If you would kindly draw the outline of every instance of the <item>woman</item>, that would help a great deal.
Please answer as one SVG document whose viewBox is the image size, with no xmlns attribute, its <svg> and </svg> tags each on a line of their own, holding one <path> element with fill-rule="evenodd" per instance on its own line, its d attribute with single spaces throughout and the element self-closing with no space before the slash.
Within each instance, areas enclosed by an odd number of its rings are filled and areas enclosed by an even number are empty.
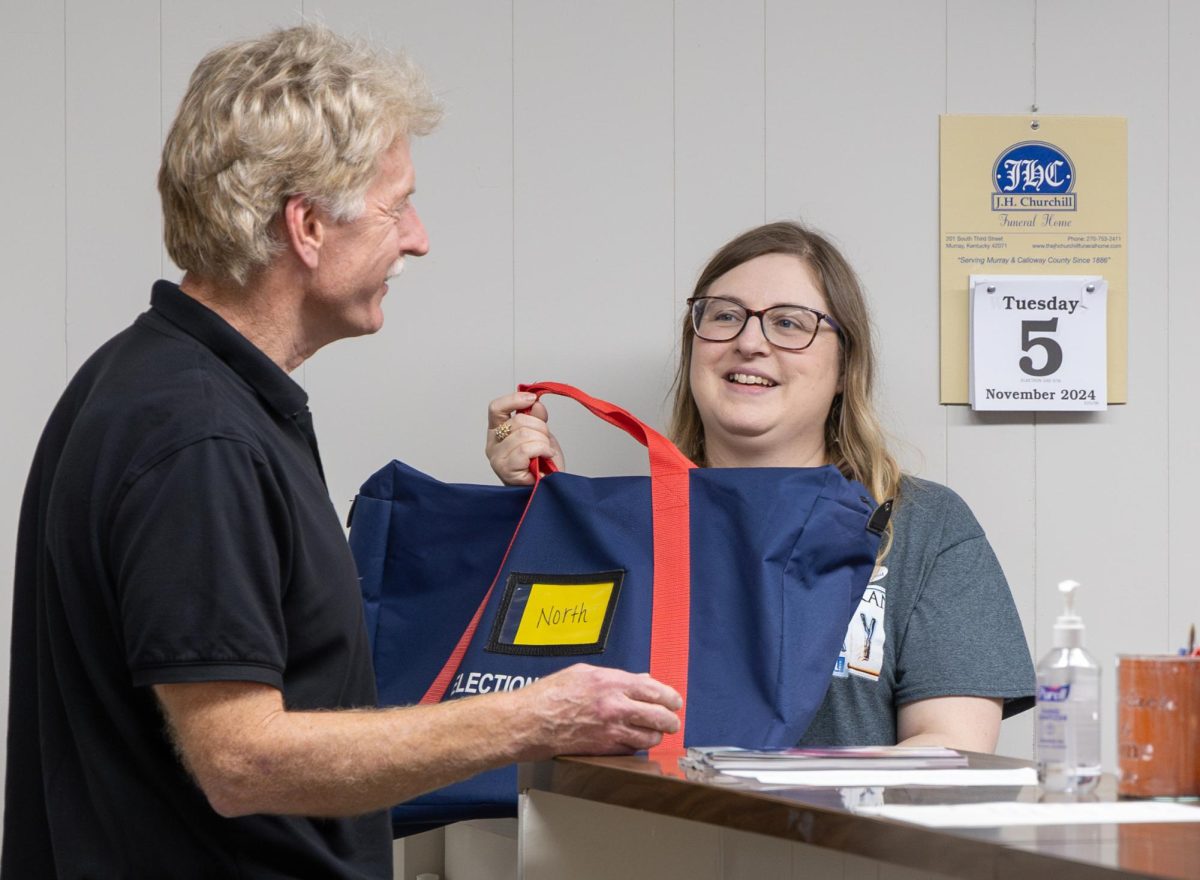
<svg viewBox="0 0 1200 880">
<path fill-rule="evenodd" d="M 1005 578 L 983 532 L 965 503 L 947 487 L 899 473 L 872 408 L 873 362 L 869 317 L 860 284 L 846 261 L 826 239 L 794 223 L 778 222 L 752 229 L 720 248 L 700 275 L 684 321 L 670 435 L 682 452 L 702 467 L 810 467 L 831 463 L 869 488 L 877 499 L 895 498 L 894 516 L 870 585 L 849 626 L 827 695 L 801 745 L 923 743 L 990 753 L 995 747 L 1001 719 L 1033 705 L 1034 673 L 1028 648 Z M 488 459 L 504 483 L 527 484 L 529 458 L 544 455 L 563 465 L 562 451 L 546 425 L 547 411 L 533 396 L 519 393 L 495 399 L 489 407 Z"/>
</svg>

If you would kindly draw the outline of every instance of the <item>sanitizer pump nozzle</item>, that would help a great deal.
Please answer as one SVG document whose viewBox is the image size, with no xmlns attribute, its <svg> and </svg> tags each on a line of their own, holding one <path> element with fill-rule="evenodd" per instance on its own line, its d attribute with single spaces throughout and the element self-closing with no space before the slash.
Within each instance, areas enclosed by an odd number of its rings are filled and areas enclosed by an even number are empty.
<svg viewBox="0 0 1200 880">
<path fill-rule="evenodd" d="M 1058 585 L 1058 590 L 1063 598 L 1063 610 L 1056 620 L 1054 627 L 1054 647 L 1059 648 L 1080 648 L 1083 644 L 1084 624 L 1081 617 L 1075 613 L 1074 603 L 1075 592 L 1080 585 L 1076 580 L 1063 580 Z"/>
</svg>

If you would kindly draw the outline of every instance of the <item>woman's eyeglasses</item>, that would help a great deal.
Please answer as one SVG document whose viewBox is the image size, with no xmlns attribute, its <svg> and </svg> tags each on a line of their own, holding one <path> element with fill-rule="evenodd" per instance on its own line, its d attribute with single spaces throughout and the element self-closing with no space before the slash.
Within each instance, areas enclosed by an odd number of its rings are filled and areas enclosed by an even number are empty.
<svg viewBox="0 0 1200 880">
<path fill-rule="evenodd" d="M 764 337 L 770 344 L 785 350 L 800 351 L 809 347 L 815 339 L 823 320 L 841 336 L 842 330 L 832 317 L 820 311 L 804 306 L 783 304 L 760 310 L 751 310 L 733 300 L 710 296 L 689 298 L 693 328 L 699 338 L 714 342 L 732 341 L 741 333 L 752 316 L 759 319 Z"/>
</svg>

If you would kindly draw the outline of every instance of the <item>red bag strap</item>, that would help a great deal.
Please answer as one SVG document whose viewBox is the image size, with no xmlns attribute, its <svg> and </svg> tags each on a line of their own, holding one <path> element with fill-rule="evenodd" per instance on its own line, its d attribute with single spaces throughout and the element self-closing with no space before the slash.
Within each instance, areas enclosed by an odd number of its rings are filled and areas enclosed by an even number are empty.
<svg viewBox="0 0 1200 880">
<path fill-rule="evenodd" d="M 683 699 L 678 733 L 667 735 L 651 754 L 682 752 L 686 720 L 690 611 L 690 570 L 689 471 L 696 466 L 665 437 L 619 406 L 593 397 L 567 384 L 543 382 L 519 386 L 520 391 L 565 396 L 577 401 L 595 415 L 626 432 L 648 449 L 651 475 L 654 578 L 649 671 L 654 678 L 674 688 Z M 511 540 L 495 579 L 452 654 L 420 703 L 434 703 L 440 701 L 472 638 L 513 545 Z M 525 511 L 532 502 L 540 482 L 541 472 L 554 472 L 555 466 L 548 460 L 533 460 L 530 467 L 536 481 Z"/>
<path fill-rule="evenodd" d="M 570 385 L 549 382 L 518 386 L 520 390 L 538 394 L 556 394 L 576 400 L 596 416 L 623 430 L 648 449 L 651 477 L 654 578 L 649 671 L 652 677 L 675 688 L 684 700 L 680 713 L 680 728 L 676 734 L 667 735 L 651 753 L 682 752 L 686 719 L 689 646 L 690 592 L 689 470 L 695 467 L 668 439 L 622 408 L 591 396 Z"/>
<path fill-rule="evenodd" d="M 439 703 L 443 698 L 455 671 L 459 668 L 498 580 L 503 571 L 510 551 L 536 493 L 540 481 L 535 479 L 535 484 L 517 526 L 501 560 L 500 566 L 481 602 L 443 667 L 418 703 L 422 705 Z"/>
</svg>

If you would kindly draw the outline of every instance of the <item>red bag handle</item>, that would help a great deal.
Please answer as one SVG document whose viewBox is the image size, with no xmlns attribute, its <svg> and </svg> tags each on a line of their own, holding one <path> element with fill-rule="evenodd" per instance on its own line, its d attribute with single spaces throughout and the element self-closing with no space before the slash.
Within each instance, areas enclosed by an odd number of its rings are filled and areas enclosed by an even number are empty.
<svg viewBox="0 0 1200 880">
<path fill-rule="evenodd" d="M 652 677 L 676 689 L 684 701 L 679 713 L 680 729 L 674 734 L 666 735 L 650 755 L 683 751 L 686 718 L 690 615 L 690 564 L 689 471 L 695 467 L 668 439 L 620 407 L 594 397 L 563 383 L 543 382 L 519 386 L 519 391 L 560 395 L 576 400 L 593 414 L 628 433 L 648 449 L 651 475 L 654 578 L 649 672 Z M 439 675 L 420 702 L 424 704 L 440 702 L 474 634 L 512 546 L 511 540 L 493 583 Z M 526 508 L 527 512 L 540 483 L 542 471 L 549 473 L 557 469 L 548 459 L 534 460 L 529 464 L 536 481 Z M 514 534 L 519 532 L 524 519 L 524 512 Z"/>
<path fill-rule="evenodd" d="M 518 391 L 535 393 L 539 398 L 545 394 L 559 395 L 575 400 L 595 415 L 626 432 L 649 450 L 650 465 L 652 479 L 667 478 L 673 473 L 684 472 L 695 467 L 667 438 L 619 406 L 591 396 L 575 387 L 562 383 L 540 382 L 518 385 Z M 554 472 L 557 468 L 549 459 L 537 459 L 540 469 L 546 473 Z M 531 462 L 531 471 L 538 475 Z"/>
</svg>

